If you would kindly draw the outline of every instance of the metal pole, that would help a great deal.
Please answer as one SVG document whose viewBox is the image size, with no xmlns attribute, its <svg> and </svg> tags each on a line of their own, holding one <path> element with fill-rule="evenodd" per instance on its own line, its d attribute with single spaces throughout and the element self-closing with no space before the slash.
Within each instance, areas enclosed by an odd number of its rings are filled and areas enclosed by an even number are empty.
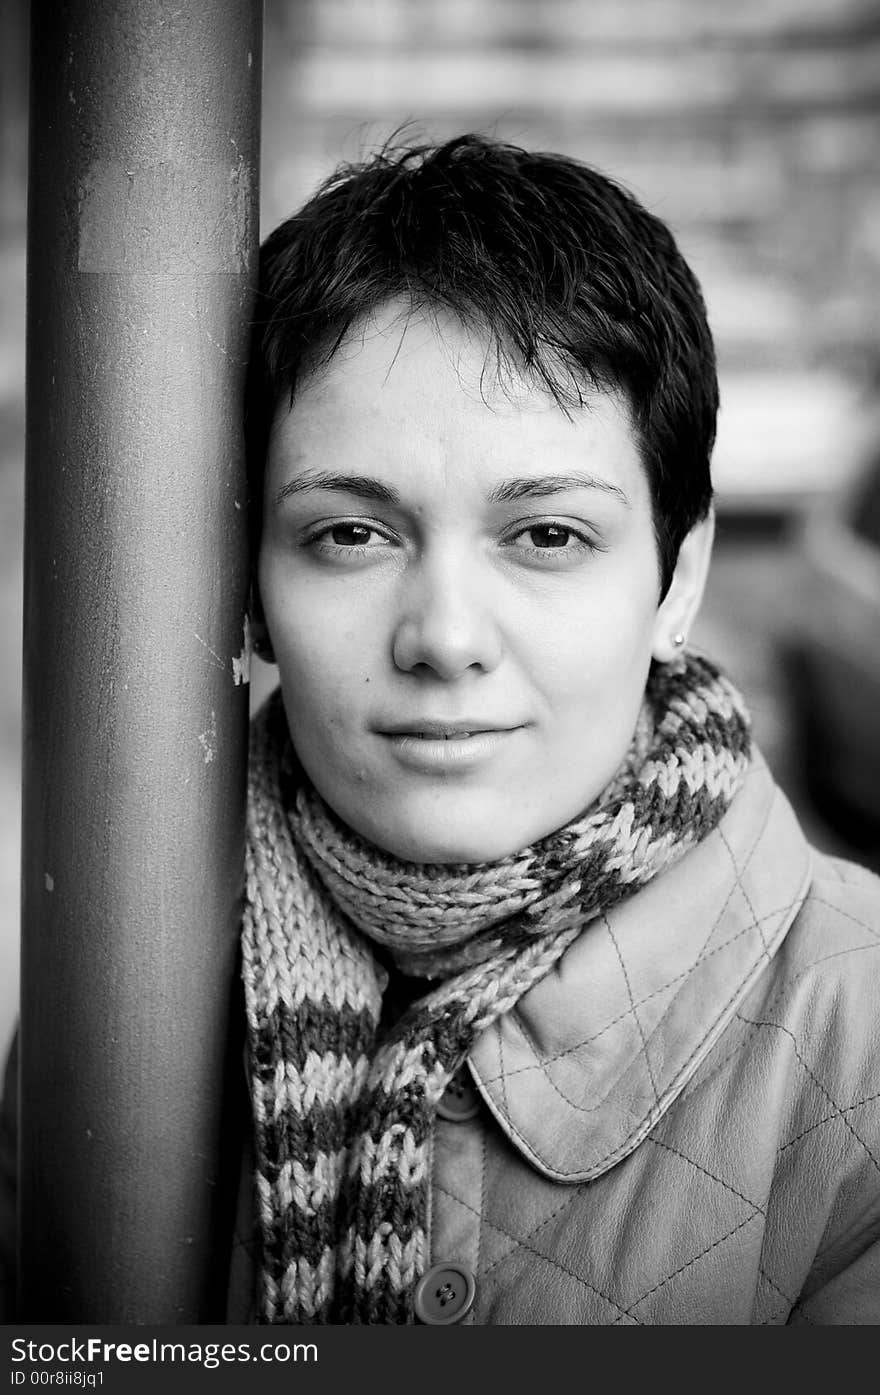
<svg viewBox="0 0 880 1395">
<path fill-rule="evenodd" d="M 222 1319 L 236 1140 L 221 1142 L 232 1092 L 227 1081 L 241 879 L 247 695 L 245 483 L 240 420 L 248 319 L 256 260 L 262 7 L 253 0 L 33 0 L 28 295 L 25 584 L 20 1317 L 33 1322 L 184 1323 Z"/>
</svg>

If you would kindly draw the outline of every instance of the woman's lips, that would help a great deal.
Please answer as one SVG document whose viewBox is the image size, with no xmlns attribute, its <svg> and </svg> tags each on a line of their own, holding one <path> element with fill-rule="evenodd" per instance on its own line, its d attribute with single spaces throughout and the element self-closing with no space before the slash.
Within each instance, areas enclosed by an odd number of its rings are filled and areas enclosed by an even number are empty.
<svg viewBox="0 0 880 1395">
<path fill-rule="evenodd" d="M 408 768 L 427 773 L 442 773 L 473 768 L 496 754 L 522 728 L 480 728 L 477 723 L 471 728 L 428 723 L 422 730 L 401 730 L 382 732 L 382 737 L 390 746 L 399 762 Z"/>
</svg>

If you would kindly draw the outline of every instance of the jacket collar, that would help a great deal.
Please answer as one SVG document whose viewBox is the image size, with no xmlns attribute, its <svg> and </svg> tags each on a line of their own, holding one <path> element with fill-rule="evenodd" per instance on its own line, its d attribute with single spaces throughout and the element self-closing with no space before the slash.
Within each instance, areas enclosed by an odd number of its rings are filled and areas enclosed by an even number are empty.
<svg viewBox="0 0 880 1395">
<path fill-rule="evenodd" d="M 807 892 L 812 855 L 793 813 L 760 756 L 756 754 L 741 789 L 717 828 L 667 871 L 595 923 L 568 949 L 554 969 L 476 1041 L 469 1058 L 470 1069 L 484 1098 L 517 1149 L 539 1171 L 557 1181 L 579 1182 L 597 1177 L 636 1148 L 685 1087 L 784 938 Z"/>
</svg>

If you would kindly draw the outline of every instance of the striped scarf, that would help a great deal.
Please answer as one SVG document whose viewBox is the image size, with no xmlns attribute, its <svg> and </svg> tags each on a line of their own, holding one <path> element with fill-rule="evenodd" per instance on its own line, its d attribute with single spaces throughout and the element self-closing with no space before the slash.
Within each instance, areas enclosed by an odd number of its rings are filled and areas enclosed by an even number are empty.
<svg viewBox="0 0 880 1395">
<path fill-rule="evenodd" d="M 613 781 L 586 814 L 520 853 L 494 863 L 451 866 L 406 864 L 376 849 L 337 821 L 295 764 L 279 695 L 271 697 L 252 724 L 243 957 L 257 1151 L 256 1185 L 262 1237 L 261 1320 L 292 1324 L 403 1324 L 413 1322 L 413 1288 L 426 1267 L 427 1146 L 437 1103 L 477 1037 L 539 982 L 588 924 L 679 858 L 718 824 L 743 778 L 750 752 L 748 719 L 738 691 L 705 659 L 684 655 L 673 664 L 653 667 L 631 752 Z M 384 945 L 399 969 L 435 981 L 388 1031 L 379 1027 L 387 976 L 371 946 Z"/>
</svg>

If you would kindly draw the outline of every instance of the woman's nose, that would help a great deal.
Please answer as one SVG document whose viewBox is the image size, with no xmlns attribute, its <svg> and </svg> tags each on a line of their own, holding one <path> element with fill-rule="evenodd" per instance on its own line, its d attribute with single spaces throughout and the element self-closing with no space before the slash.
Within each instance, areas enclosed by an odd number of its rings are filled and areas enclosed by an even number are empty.
<svg viewBox="0 0 880 1395">
<path fill-rule="evenodd" d="M 411 673 L 422 668 L 447 681 L 457 678 L 470 669 L 492 671 L 501 658 L 501 642 L 498 627 L 485 602 L 478 579 L 468 574 L 452 557 L 423 568 L 418 578 L 407 577 L 400 617 L 393 638 L 393 660 L 398 669 Z"/>
</svg>

